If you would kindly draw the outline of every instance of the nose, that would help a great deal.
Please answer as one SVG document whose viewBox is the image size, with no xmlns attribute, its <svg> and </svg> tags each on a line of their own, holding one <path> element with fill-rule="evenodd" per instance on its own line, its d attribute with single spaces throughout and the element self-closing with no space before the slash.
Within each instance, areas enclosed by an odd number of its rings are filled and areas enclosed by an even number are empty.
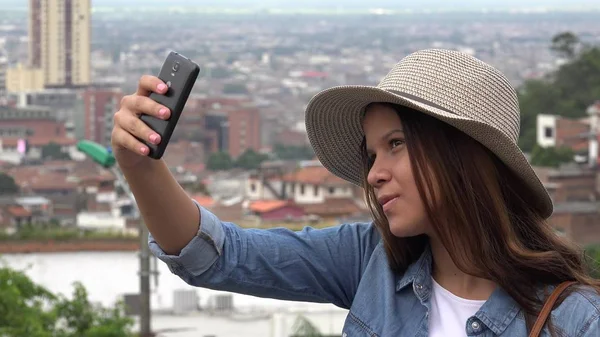
<svg viewBox="0 0 600 337">
<path fill-rule="evenodd" d="M 383 165 L 380 161 L 376 159 L 373 165 L 369 171 L 367 178 L 367 182 L 374 188 L 379 188 L 385 183 L 391 180 L 391 171 Z"/>
</svg>

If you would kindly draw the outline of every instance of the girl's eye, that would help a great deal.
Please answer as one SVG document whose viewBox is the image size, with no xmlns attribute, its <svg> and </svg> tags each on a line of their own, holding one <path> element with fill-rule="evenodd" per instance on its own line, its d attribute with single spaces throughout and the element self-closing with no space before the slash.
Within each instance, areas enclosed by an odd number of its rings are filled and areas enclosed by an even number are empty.
<svg viewBox="0 0 600 337">
<path fill-rule="evenodd" d="M 390 145 L 393 149 L 394 148 L 396 147 L 404 144 L 404 141 L 399 139 L 393 139 L 390 141 Z"/>
</svg>

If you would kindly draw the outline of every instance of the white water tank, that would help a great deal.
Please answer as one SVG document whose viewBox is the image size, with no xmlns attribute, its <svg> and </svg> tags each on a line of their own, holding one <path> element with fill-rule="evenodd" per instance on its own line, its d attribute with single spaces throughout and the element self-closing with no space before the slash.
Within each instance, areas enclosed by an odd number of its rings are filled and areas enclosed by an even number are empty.
<svg viewBox="0 0 600 337">
<path fill-rule="evenodd" d="M 173 312 L 176 314 L 183 314 L 196 311 L 198 310 L 199 299 L 195 290 L 175 290 L 173 296 Z"/>
<path fill-rule="evenodd" d="M 210 301 L 209 308 L 212 311 L 219 312 L 223 312 L 232 311 L 233 309 L 233 296 L 230 294 L 219 294 L 211 297 Z"/>
</svg>

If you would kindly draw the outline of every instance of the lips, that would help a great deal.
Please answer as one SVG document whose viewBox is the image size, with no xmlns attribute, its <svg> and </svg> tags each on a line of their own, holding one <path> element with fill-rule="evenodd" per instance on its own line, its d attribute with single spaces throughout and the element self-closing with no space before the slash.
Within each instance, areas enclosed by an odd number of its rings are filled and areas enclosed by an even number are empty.
<svg viewBox="0 0 600 337">
<path fill-rule="evenodd" d="M 378 198 L 379 205 L 380 204 L 382 207 L 384 212 L 386 212 L 393 206 L 394 202 L 398 199 L 398 195 L 385 195 Z"/>
</svg>

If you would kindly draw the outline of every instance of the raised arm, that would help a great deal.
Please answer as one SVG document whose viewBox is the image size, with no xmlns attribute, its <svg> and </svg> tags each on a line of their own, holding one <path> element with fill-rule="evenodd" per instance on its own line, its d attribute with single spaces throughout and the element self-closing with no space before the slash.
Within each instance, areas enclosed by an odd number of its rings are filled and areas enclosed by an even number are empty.
<svg viewBox="0 0 600 337">
<path fill-rule="evenodd" d="M 177 255 L 166 255 L 151 237 L 150 246 L 154 254 L 168 265 L 171 271 L 190 284 L 196 286 L 257 296 L 286 300 L 332 303 L 343 308 L 349 308 L 365 268 L 380 240 L 377 231 L 369 224 L 349 224 L 323 229 L 306 228 L 297 232 L 282 228 L 270 229 L 243 229 L 231 223 L 221 222 L 216 216 L 200 207 L 202 222 L 197 236 Z"/>
</svg>

